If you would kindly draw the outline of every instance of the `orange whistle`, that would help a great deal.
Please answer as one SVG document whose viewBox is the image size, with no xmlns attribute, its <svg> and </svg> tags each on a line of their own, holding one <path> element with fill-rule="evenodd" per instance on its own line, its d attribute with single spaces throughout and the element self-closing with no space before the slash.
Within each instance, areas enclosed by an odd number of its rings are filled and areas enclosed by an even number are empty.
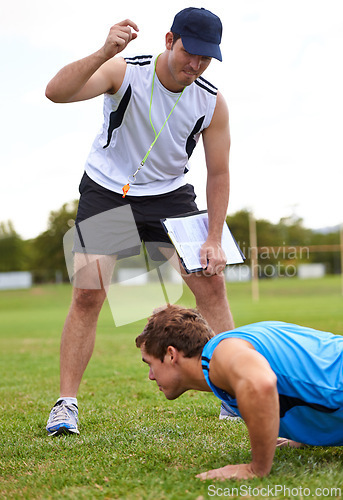
<svg viewBox="0 0 343 500">
<path fill-rule="evenodd" d="M 127 185 L 123 186 L 122 190 L 123 192 L 123 196 L 121 197 L 125 198 L 126 195 L 130 188 L 129 184 L 125 184 Z"/>
</svg>

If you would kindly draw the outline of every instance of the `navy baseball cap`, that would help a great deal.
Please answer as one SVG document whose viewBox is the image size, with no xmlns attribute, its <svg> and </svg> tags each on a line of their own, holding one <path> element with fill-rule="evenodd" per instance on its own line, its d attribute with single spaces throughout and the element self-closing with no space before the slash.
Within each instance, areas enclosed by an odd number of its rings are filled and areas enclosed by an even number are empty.
<svg viewBox="0 0 343 500">
<path fill-rule="evenodd" d="M 221 51 L 219 45 L 221 41 L 222 31 L 222 23 L 218 16 L 203 8 L 188 7 L 177 13 L 172 24 L 171 31 L 180 35 L 184 48 L 191 54 L 212 57 L 222 61 Z"/>
</svg>

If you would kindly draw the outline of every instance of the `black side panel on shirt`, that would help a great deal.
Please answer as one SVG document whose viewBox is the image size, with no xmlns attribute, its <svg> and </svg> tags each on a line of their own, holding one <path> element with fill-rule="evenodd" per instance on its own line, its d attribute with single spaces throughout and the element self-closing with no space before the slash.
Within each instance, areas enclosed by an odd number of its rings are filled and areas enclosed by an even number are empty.
<svg viewBox="0 0 343 500">
<path fill-rule="evenodd" d="M 284 417 L 287 411 L 291 410 L 294 406 L 306 406 L 318 411 L 325 413 L 332 413 L 338 410 L 338 408 L 334 409 L 326 407 L 322 405 L 313 403 L 306 402 L 298 398 L 293 397 L 280 394 L 279 393 L 280 411 L 280 418 Z"/>
<path fill-rule="evenodd" d="M 108 131 L 108 135 L 107 144 L 102 148 L 104 149 L 108 147 L 110 143 L 112 136 L 113 131 L 118 128 L 121 124 L 123 120 L 124 115 L 130 100 L 132 92 L 131 85 L 129 85 L 116 111 L 111 112 L 110 117 L 110 121 Z"/>
<path fill-rule="evenodd" d="M 196 145 L 196 141 L 195 141 L 194 137 L 200 130 L 202 125 L 205 118 L 205 114 L 204 116 L 200 117 L 196 123 L 190 135 L 187 140 L 186 145 L 186 150 L 188 157 L 189 158 L 190 158 Z"/>
</svg>

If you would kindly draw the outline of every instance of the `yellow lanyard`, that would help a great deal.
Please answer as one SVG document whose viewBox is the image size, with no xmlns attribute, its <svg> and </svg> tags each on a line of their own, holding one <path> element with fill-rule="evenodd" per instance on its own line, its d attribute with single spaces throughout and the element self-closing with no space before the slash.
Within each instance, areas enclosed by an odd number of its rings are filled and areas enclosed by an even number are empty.
<svg viewBox="0 0 343 500">
<path fill-rule="evenodd" d="M 136 179 L 136 175 L 137 175 L 144 165 L 151 151 L 162 131 L 169 119 L 181 97 L 185 89 L 183 89 L 175 103 L 172 109 L 164 122 L 159 132 L 157 133 L 152 122 L 151 114 L 153 97 L 155 76 L 156 72 L 156 68 L 157 60 L 159 56 L 158 55 L 155 61 L 152 83 L 149 111 L 149 119 L 150 123 L 155 135 L 154 141 L 151 144 L 147 152 L 141 162 L 139 166 L 132 176 L 129 176 L 127 184 L 122 188 L 123 194 L 124 199 L 130 188 L 130 184 L 134 183 Z M 132 177 L 132 180 L 129 178 Z"/>
</svg>

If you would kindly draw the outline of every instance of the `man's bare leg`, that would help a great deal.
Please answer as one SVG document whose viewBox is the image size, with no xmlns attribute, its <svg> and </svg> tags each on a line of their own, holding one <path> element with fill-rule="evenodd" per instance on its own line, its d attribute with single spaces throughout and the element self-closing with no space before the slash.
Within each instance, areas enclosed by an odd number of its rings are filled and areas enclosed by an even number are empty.
<svg viewBox="0 0 343 500">
<path fill-rule="evenodd" d="M 234 322 L 227 297 L 225 278 L 224 274 L 209 276 L 202 272 L 190 274 L 186 273 L 176 253 L 172 248 L 160 248 L 161 253 L 167 257 L 170 263 L 181 275 L 185 282 L 192 292 L 195 298 L 197 308 L 205 318 L 216 334 L 234 329 Z M 240 420 L 240 418 L 231 407 L 222 403 L 219 418 L 221 419 Z"/>
<path fill-rule="evenodd" d="M 196 301 L 196 305 L 198 309 L 207 321 L 216 334 L 226 331 L 234 329 L 234 323 L 227 296 L 225 278 L 223 273 L 211 276 L 206 275 L 206 271 L 188 274 L 185 271 L 174 249 L 167 247 L 160 247 L 159 250 L 169 261 L 172 266 L 180 273 L 184 281 L 193 293 Z"/>
<path fill-rule="evenodd" d="M 224 274 L 209 276 L 205 276 L 204 274 L 194 273 L 195 274 L 183 275 L 183 279 L 195 296 L 196 304 L 197 308 L 207 321 L 216 334 L 226 331 L 232 330 L 234 327 L 234 323 L 227 296 Z"/>
<path fill-rule="evenodd" d="M 81 380 L 93 352 L 95 341 L 97 321 L 107 293 L 115 263 L 115 256 L 104 256 L 75 254 L 75 269 L 73 295 L 69 312 L 67 316 L 62 334 L 60 352 L 60 397 L 76 397 Z"/>
<path fill-rule="evenodd" d="M 94 348 L 97 320 L 104 301 L 106 297 L 106 292 L 110 283 L 115 263 L 115 256 L 105 256 L 89 255 L 76 253 L 74 259 L 75 270 L 73 283 L 74 287 L 72 301 L 62 334 L 60 353 L 60 397 L 52 409 L 50 413 L 46 428 L 50 436 L 57 436 L 61 434 L 79 434 L 78 427 L 78 410 L 76 396 L 85 370 L 92 354 Z"/>
<path fill-rule="evenodd" d="M 187 275 L 183 275 L 184 280 L 187 284 L 195 296 L 197 308 L 207 321 L 216 334 L 234 329 L 234 323 L 231 311 L 229 305 L 226 291 L 225 278 L 223 273 L 211 276 L 207 276 L 197 273 Z M 240 420 L 239 416 L 235 412 L 230 406 L 223 403 L 221 405 L 219 417 L 221 419 Z"/>
<path fill-rule="evenodd" d="M 72 302 L 62 333 L 60 351 L 60 397 L 76 397 L 83 374 L 87 366 L 93 352 L 95 341 L 97 323 L 99 314 L 106 296 L 105 290 L 86 290 L 74 288 Z"/>
</svg>

